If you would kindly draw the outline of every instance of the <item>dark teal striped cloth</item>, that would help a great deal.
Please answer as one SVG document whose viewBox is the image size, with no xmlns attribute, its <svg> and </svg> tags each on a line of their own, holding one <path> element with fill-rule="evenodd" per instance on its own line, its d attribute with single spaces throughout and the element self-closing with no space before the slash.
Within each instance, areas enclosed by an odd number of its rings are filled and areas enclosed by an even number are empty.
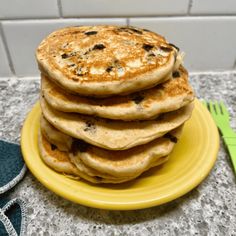
<svg viewBox="0 0 236 236">
<path fill-rule="evenodd" d="M 25 216 L 26 216 L 24 200 L 17 198 L 10 200 L 9 197 L 10 192 L 15 190 L 12 189 L 23 177 L 26 171 L 26 169 L 21 153 L 19 145 L 12 143 L 7 142 L 0 140 L 0 235 L 3 236 L 10 236 L 8 235 L 15 236 L 20 235 L 22 236 L 26 234 Z"/>
</svg>

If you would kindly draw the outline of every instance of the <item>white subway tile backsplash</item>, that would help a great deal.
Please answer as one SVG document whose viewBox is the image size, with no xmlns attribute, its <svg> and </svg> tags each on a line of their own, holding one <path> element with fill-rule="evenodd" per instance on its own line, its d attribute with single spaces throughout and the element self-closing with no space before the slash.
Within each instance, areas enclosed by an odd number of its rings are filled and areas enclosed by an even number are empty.
<svg viewBox="0 0 236 236">
<path fill-rule="evenodd" d="M 236 0 L 193 0 L 192 2 L 192 6 L 190 12 L 192 14 L 202 14 L 206 15 L 215 14 L 225 14 L 223 15 L 231 14 L 235 14 L 236 12 Z"/>
<path fill-rule="evenodd" d="M 174 18 L 131 18 L 129 24 L 149 29 L 157 32 L 165 36 L 169 42 L 173 43 L 180 47 L 186 53 L 185 64 L 190 71 L 224 70 L 228 70 L 232 69 L 236 58 L 236 49 L 235 45 L 236 39 L 236 17 L 181 17 L 177 18 L 173 17 Z"/>
<path fill-rule="evenodd" d="M 3 43 L 1 36 L 0 37 L 0 77 L 7 77 L 11 75 L 11 71 L 9 65 L 6 53 L 4 48 Z"/>
<path fill-rule="evenodd" d="M 127 20 L 120 18 L 118 19 L 86 19 L 64 20 L 49 20 L 27 21 L 5 21 L 2 23 L 4 32 L 11 55 L 14 68 L 17 76 L 34 76 L 39 74 L 37 67 L 34 53 L 36 48 L 43 38 L 56 29 L 61 28 L 66 26 L 79 25 L 87 25 L 106 24 L 110 24 L 125 25 Z"/>
<path fill-rule="evenodd" d="M 188 4 L 189 0 L 180 0 L 176 1 L 170 0 L 120 0 L 116 1 L 108 0 L 61 0 L 63 16 L 67 17 L 71 17 L 104 16 L 148 16 L 153 15 L 151 16 L 164 15 L 175 15 L 186 14 L 188 9 Z"/>
<path fill-rule="evenodd" d="M 49 18 L 54 17 L 59 17 L 59 12 L 57 4 L 57 0 L 49 0 L 51 1 L 45 0 L 7 0 L 3 1 L 1 1 L 0 10 L 0 19 L 4 19 L 25 18 L 41 18 L 45 17 Z"/>
</svg>

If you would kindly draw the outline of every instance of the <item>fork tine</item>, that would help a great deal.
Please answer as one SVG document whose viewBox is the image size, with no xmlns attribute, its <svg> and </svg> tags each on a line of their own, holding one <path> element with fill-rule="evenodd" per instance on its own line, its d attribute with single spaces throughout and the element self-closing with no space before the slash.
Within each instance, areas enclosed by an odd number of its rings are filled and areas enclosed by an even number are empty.
<svg viewBox="0 0 236 236">
<path fill-rule="evenodd" d="M 208 109 L 211 113 L 215 113 L 215 111 L 213 107 L 213 104 L 211 100 L 209 100 L 208 105 Z"/>
<path fill-rule="evenodd" d="M 221 100 L 220 105 L 221 111 L 224 113 L 222 114 L 229 115 L 228 111 L 225 106 L 223 102 Z"/>
<path fill-rule="evenodd" d="M 214 106 L 215 110 L 218 115 L 222 114 L 219 102 L 215 101 L 214 102 Z"/>
</svg>

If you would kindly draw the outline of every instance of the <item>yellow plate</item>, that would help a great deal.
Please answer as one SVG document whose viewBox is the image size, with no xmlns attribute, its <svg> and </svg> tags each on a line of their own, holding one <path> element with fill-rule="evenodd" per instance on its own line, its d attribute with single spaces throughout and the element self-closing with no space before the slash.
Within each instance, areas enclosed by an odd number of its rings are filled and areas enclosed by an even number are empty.
<svg viewBox="0 0 236 236">
<path fill-rule="evenodd" d="M 95 185 L 82 181 L 78 181 L 70 179 L 52 170 L 44 164 L 40 158 L 37 143 L 39 126 L 40 108 L 39 103 L 36 104 L 26 118 L 22 131 L 21 142 L 21 146 L 24 159 L 29 169 L 38 180 L 49 189 L 59 195 L 74 202 L 91 207 L 114 210 L 128 210 L 145 208 L 163 204 L 179 197 L 188 192 L 195 187 L 208 175 L 216 160 L 219 147 L 219 136 L 218 131 L 207 109 L 197 100 L 195 102 L 195 108 L 191 118 L 185 125 L 182 136 L 173 151 L 168 162 L 161 167 L 153 168 L 139 177 L 138 179 L 126 183 L 115 185 Z"/>
</svg>

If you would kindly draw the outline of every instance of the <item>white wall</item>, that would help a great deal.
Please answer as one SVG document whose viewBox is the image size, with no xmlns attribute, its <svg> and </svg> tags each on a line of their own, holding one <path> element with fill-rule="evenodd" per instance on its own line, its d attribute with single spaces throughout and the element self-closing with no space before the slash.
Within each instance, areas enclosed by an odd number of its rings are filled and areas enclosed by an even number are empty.
<svg viewBox="0 0 236 236">
<path fill-rule="evenodd" d="M 39 73 L 35 61 L 34 53 L 35 49 L 41 40 L 49 33 L 58 28 L 70 25 L 101 24 L 113 24 L 126 25 L 128 24 L 150 29 L 166 36 L 167 40 L 179 46 L 182 50 L 186 52 L 185 64 L 190 71 L 212 71 L 235 70 L 236 64 L 236 0 L 123 0 L 12 0 L 0 0 L 0 77 L 15 76 L 21 77 L 26 76 L 37 76 Z"/>
</svg>

